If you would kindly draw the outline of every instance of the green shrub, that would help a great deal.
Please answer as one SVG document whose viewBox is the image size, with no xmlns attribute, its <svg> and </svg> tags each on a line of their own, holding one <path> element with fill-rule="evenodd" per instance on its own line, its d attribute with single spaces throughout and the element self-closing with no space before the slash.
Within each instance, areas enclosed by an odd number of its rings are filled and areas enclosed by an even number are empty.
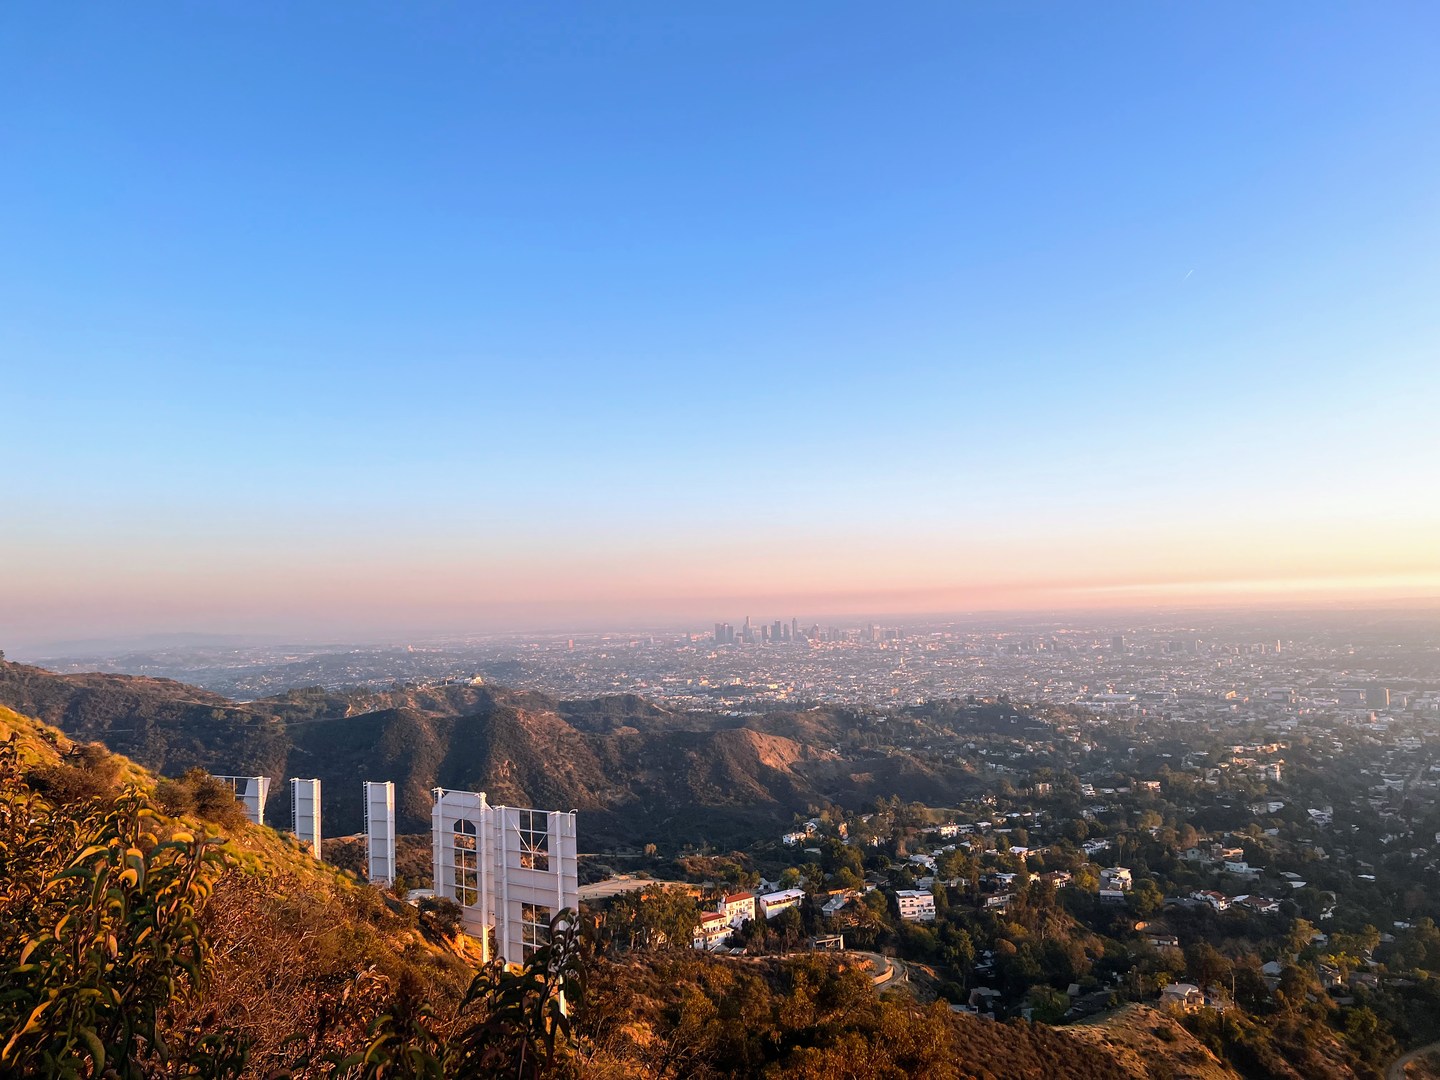
<svg viewBox="0 0 1440 1080">
<path fill-rule="evenodd" d="M 93 807 L 80 816 L 57 809 L 20 781 L 13 739 L 0 746 L 0 953 L 11 961 L 0 974 L 0 1074 L 141 1079 L 168 1060 L 194 1061 L 187 1071 L 196 1076 L 230 1076 L 243 1060 L 243 1049 L 219 1031 L 201 1035 L 185 1047 L 168 1047 L 160 1026 L 161 1013 L 177 998 L 200 988 L 208 952 L 198 916 L 222 867 L 217 841 L 180 832 L 161 840 L 156 813 L 139 790 L 132 788 L 108 806 Z"/>
<path fill-rule="evenodd" d="M 161 780 L 156 789 L 156 798 L 163 811 L 173 816 L 195 816 L 215 824 L 227 831 L 234 831 L 244 826 L 247 820 L 244 810 L 230 788 L 198 766 L 189 770 L 179 778 Z"/>
</svg>

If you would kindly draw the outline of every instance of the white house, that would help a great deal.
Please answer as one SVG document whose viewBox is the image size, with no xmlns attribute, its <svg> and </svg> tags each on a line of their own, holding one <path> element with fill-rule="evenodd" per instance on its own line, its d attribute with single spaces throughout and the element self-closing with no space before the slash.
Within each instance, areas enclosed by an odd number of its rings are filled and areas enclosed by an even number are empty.
<svg viewBox="0 0 1440 1080">
<path fill-rule="evenodd" d="M 1172 983 L 1163 988 L 1161 995 L 1161 1005 L 1173 1005 L 1188 1010 L 1200 1007 L 1204 1004 L 1204 995 L 1196 985 L 1187 983 Z"/>
<path fill-rule="evenodd" d="M 896 895 L 900 916 L 904 921 L 933 922 L 936 918 L 936 909 L 933 893 L 921 890 L 897 890 Z"/>
<path fill-rule="evenodd" d="M 1241 905 L 1261 914 L 1274 914 L 1280 911 L 1280 902 L 1275 900 L 1253 895 L 1242 895 L 1234 898 L 1234 904 Z"/>
<path fill-rule="evenodd" d="M 724 914 L 730 925 L 737 928 L 744 923 L 751 921 L 756 917 L 756 900 L 754 894 L 748 891 L 724 896 L 717 911 Z"/>
<path fill-rule="evenodd" d="M 719 948 L 729 937 L 733 929 L 723 912 L 705 912 L 701 914 L 693 936 L 693 944 L 696 949 L 710 951 Z"/>
<path fill-rule="evenodd" d="M 1215 912 L 1223 912 L 1229 909 L 1231 905 L 1231 899 L 1224 894 L 1213 890 L 1198 890 L 1191 893 L 1191 899 L 1206 902 Z"/>
<path fill-rule="evenodd" d="M 759 910 L 760 914 L 768 920 L 788 909 L 799 905 L 804 896 L 803 889 L 788 889 L 763 895 L 758 898 Z"/>
<path fill-rule="evenodd" d="M 1117 890 L 1123 892 L 1129 892 L 1133 886 L 1132 872 L 1128 867 L 1114 867 L 1102 868 L 1100 875 L 1101 890 Z"/>
</svg>

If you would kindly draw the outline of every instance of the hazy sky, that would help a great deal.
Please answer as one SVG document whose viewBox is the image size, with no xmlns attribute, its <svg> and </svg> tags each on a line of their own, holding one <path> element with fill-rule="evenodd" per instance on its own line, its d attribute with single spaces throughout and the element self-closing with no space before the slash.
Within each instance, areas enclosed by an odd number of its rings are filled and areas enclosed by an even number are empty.
<svg viewBox="0 0 1440 1080">
<path fill-rule="evenodd" d="M 395 633 L 550 621 L 1059 606 L 1440 593 L 1440 7 L 1427 3 L 399 4 L 6 5 L 0 12 L 0 497 L 0 643 L 151 630 Z"/>
</svg>

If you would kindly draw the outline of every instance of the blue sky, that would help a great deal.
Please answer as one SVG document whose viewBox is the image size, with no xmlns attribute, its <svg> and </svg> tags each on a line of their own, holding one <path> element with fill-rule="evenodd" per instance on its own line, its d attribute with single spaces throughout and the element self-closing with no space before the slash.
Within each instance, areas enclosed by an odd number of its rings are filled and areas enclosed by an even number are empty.
<svg viewBox="0 0 1440 1080">
<path fill-rule="evenodd" d="M 923 590 L 1025 586 L 1370 577 L 1438 574 L 1440 254 L 1440 13 L 1430 4 L 825 5 L 186 4 L 152 8 L 9 5 L 0 19 L 0 348 L 10 526 L 1 538 L 0 633 L 326 625 L 476 625 L 524 616 L 706 614 L 716 599 L 766 598 L 820 607 Z"/>
</svg>

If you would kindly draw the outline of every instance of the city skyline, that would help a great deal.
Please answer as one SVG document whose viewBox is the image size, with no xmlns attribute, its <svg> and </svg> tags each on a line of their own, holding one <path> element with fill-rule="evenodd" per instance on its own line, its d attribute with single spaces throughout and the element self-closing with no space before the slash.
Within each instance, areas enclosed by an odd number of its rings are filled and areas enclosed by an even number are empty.
<svg viewBox="0 0 1440 1080">
<path fill-rule="evenodd" d="M 7 408 L 6 525 L 0 544 L 0 645 L 182 631 L 366 638 L 517 627 L 712 621 L 717 611 L 771 610 L 830 615 L 1395 602 L 1440 597 L 1440 432 L 1426 420 L 1440 400 L 1433 294 L 1440 277 L 1439 149 L 1417 136 L 1440 108 L 1434 9 L 1404 3 L 1376 8 L 1123 6 L 1103 12 L 922 5 L 886 19 L 862 6 L 728 7 L 724 17 L 640 6 L 608 18 L 589 11 L 192 9 L 173 12 L 13 9 L 0 16 L 0 83 L 10 107 L 0 136 L 17 167 L 0 175 L 0 365 Z"/>
<path fill-rule="evenodd" d="M 1148 628 L 1146 632 L 1193 633 L 1199 627 L 1250 625 L 1257 642 L 1310 625 L 1419 626 L 1440 616 L 1440 598 L 1406 596 L 1389 600 L 1331 600 L 1326 602 L 1196 606 L 1167 605 L 953 611 L 837 611 L 827 614 L 743 616 L 638 618 L 629 621 L 603 617 L 546 623 L 534 620 L 493 626 L 440 627 L 428 622 L 410 628 L 390 627 L 388 632 L 311 632 L 288 630 L 221 631 L 174 630 L 51 638 L 19 636 L 10 638 L 8 658 L 22 662 L 81 661 L 145 656 L 233 650 L 236 658 L 256 649 L 267 651 L 297 649 L 302 656 L 324 649 L 443 650 L 487 645 L 561 648 L 565 645 L 650 642 L 675 639 L 704 644 L 764 647 L 770 645 L 774 623 L 779 622 L 787 633 L 781 645 L 896 643 L 943 628 L 948 632 L 1047 634 L 1058 628 L 1112 637 L 1119 628 Z M 743 627 L 750 618 L 752 634 L 747 641 Z"/>
</svg>

